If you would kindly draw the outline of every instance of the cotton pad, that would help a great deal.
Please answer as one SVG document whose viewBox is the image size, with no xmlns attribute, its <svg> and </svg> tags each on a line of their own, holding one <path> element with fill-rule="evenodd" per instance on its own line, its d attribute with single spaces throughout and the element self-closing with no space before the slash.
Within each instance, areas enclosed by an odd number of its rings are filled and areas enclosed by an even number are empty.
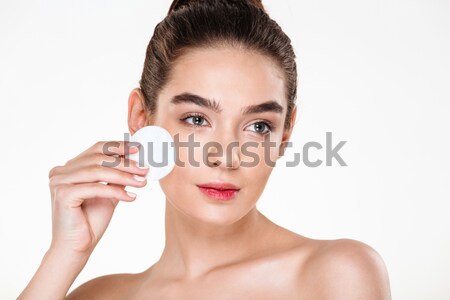
<svg viewBox="0 0 450 300">
<path fill-rule="evenodd" d="M 139 143 L 138 147 L 139 151 L 135 153 L 130 153 L 126 155 L 127 158 L 138 162 L 140 166 L 146 165 L 149 166 L 149 170 L 146 175 L 147 180 L 159 180 L 169 174 L 175 165 L 175 152 L 174 143 L 172 138 L 168 131 L 161 127 L 157 126 L 145 126 L 135 132 L 135 134 L 130 137 L 130 142 L 135 142 Z M 129 145 L 133 147 L 133 143 Z"/>
</svg>

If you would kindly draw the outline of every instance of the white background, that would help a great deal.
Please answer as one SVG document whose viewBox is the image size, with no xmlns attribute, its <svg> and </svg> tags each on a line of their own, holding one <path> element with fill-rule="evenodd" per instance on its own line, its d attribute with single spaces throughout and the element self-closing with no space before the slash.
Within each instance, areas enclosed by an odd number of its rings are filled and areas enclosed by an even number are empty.
<svg viewBox="0 0 450 300">
<path fill-rule="evenodd" d="M 379 252 L 388 267 L 393 299 L 450 299 L 450 239 L 449 235 L 450 165 L 449 158 L 450 2 L 433 0 L 333 1 L 263 0 L 267 10 L 291 38 L 298 58 L 299 82 L 299 114 L 292 139 L 294 147 L 286 152 L 286 161 L 308 141 L 317 141 L 325 145 L 325 132 L 332 131 L 334 143 L 347 141 L 340 153 L 349 166 L 307 168 L 302 164 L 295 168 L 288 168 L 280 161 L 258 203 L 259 209 L 276 223 L 300 234 L 319 239 L 353 238 L 367 243 Z M 0 299 L 15 299 L 34 274 L 51 240 L 50 199 L 47 174 L 51 167 L 63 164 L 99 140 L 122 139 L 127 127 L 127 101 L 130 90 L 138 86 L 147 45 L 156 25 L 166 14 L 171 1 L 2 1 L 0 5 L 0 124 L 1 131 L 0 288 Z M 106 274 L 140 272 L 158 260 L 164 245 L 164 198 L 157 181 L 141 190 L 135 203 L 120 203 L 105 235 L 71 289 L 92 278 Z M 324 158 L 323 152 L 317 151 L 311 158 Z"/>
</svg>

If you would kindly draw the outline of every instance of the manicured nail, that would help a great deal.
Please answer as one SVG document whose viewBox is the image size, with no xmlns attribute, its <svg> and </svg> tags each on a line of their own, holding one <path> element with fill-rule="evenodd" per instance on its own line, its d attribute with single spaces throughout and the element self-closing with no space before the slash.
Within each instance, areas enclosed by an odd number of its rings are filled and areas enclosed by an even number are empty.
<svg viewBox="0 0 450 300">
<path fill-rule="evenodd" d="M 146 178 L 141 176 L 135 175 L 134 174 L 134 178 L 138 181 L 145 181 L 146 179 Z"/>
<path fill-rule="evenodd" d="M 127 191 L 127 194 L 131 197 L 135 198 L 136 196 L 136 194 L 131 192 Z"/>
</svg>

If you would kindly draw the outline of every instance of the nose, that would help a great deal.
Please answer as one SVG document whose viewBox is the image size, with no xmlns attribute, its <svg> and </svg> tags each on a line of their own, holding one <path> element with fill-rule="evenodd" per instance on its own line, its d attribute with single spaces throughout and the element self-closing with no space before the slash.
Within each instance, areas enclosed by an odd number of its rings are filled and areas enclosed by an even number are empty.
<svg viewBox="0 0 450 300">
<path fill-rule="evenodd" d="M 206 147 L 206 160 L 209 167 L 216 167 L 226 169 L 237 169 L 240 165 L 240 147 L 239 140 L 233 135 L 231 130 L 225 130 L 224 129 L 225 133 L 219 134 L 214 135 L 209 144 L 210 146 Z"/>
</svg>

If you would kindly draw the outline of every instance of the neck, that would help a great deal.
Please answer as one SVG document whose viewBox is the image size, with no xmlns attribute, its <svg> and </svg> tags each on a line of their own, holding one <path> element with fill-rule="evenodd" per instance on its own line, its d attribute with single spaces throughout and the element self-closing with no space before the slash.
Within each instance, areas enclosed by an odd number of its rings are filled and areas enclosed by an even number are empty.
<svg viewBox="0 0 450 300">
<path fill-rule="evenodd" d="M 258 253 L 270 240 L 270 236 L 276 226 L 254 207 L 243 217 L 234 223 L 225 225 L 206 223 L 194 218 L 179 211 L 166 199 L 165 222 L 165 247 L 160 259 L 155 266 L 160 276 L 176 278 L 183 278 L 190 279 L 199 278 L 214 270 L 250 257 Z"/>
</svg>

